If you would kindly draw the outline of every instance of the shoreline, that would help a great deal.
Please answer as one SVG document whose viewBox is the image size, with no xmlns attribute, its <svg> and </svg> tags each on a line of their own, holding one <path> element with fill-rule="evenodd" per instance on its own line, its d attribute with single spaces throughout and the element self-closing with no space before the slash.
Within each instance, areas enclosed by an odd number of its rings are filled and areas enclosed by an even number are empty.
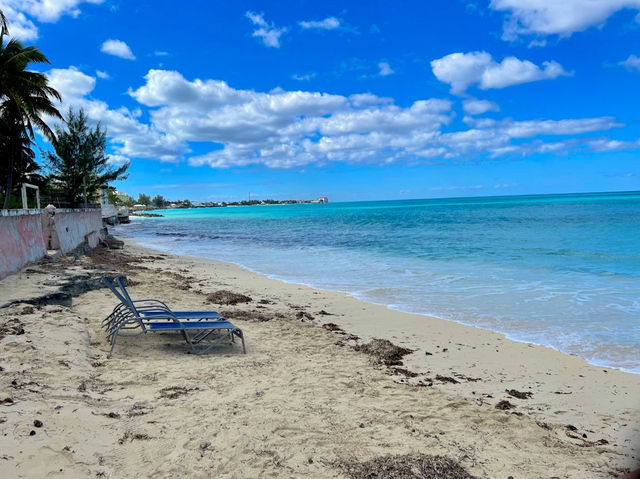
<svg viewBox="0 0 640 479">
<path fill-rule="evenodd" d="M 450 322 L 484 331 L 491 332 L 503 336 L 510 341 L 538 347 L 546 348 L 567 356 L 577 357 L 583 360 L 592 366 L 600 368 L 619 371 L 623 373 L 640 376 L 640 366 L 637 371 L 624 368 L 596 362 L 575 353 L 566 352 L 552 345 L 513 337 L 512 333 L 500 331 L 461 320 L 446 318 L 430 313 L 413 312 L 394 307 L 388 304 L 375 302 L 359 294 L 348 291 L 333 289 L 326 289 L 312 284 L 284 278 L 277 275 L 263 272 L 254 269 L 246 265 L 236 262 L 201 256 L 194 256 L 187 254 L 175 254 L 178 256 L 214 261 L 231 264 L 243 269 L 249 273 L 259 275 L 275 281 L 279 281 L 287 284 L 298 285 L 321 291 L 333 292 L 346 295 L 362 302 L 383 307 L 391 311 L 433 319 Z M 125 238 L 119 237 L 123 240 L 138 247 L 173 255 L 168 249 L 163 249 L 148 245 L 138 243 L 135 239 L 130 237 Z"/>
<path fill-rule="evenodd" d="M 396 311 L 339 293 L 284 282 L 254 273 L 232 263 L 159 252 L 126 242 L 124 251 L 97 249 L 87 257 L 69 258 L 33 265 L 0 282 L 0 306 L 15 299 L 19 302 L 0 310 L 0 325 L 5 331 L 18 320 L 25 329 L 0 338 L 0 389 L 7 391 L 14 403 L 0 405 L 0 425 L 7 433 L 0 441 L 5 456 L 0 461 L 0 476 L 20 471 L 19 477 L 42 477 L 53 467 L 64 469 L 72 478 L 103 473 L 117 478 L 138 475 L 209 477 L 343 477 L 335 466 L 342 461 L 421 453 L 451 456 L 477 477 L 509 477 L 609 478 L 637 468 L 640 462 L 639 375 L 595 367 L 578 358 L 546 348 L 508 340 L 501 334 L 449 321 Z M 126 274 L 133 298 L 155 297 L 178 309 L 217 309 L 245 332 L 248 353 L 243 356 L 236 346 L 221 345 L 206 356 L 185 355 L 184 342 L 158 334 L 117 340 L 114 357 L 106 360 L 109 348 L 99 324 L 118 300 L 98 284 L 101 274 Z M 395 365 L 378 364 L 359 348 L 377 337 L 414 351 Z M 75 291 L 69 305 L 30 306 L 25 302 L 59 288 L 61 283 Z M 234 305 L 211 303 L 208 295 L 221 289 L 252 297 L 251 301 Z M 44 425 L 43 433 L 31 424 L 37 417 Z"/>
<path fill-rule="evenodd" d="M 406 369 L 419 375 L 413 378 L 400 377 L 401 383 L 416 384 L 423 376 L 429 379 L 433 372 L 445 378 L 460 378 L 457 384 L 448 380 L 433 383 L 441 390 L 474 400 L 484 396 L 495 401 L 514 399 L 504 392 L 514 389 L 533 393 L 532 399 L 523 404 L 528 413 L 545 421 L 558 421 L 582 427 L 594 434 L 603 434 L 613 440 L 615 425 L 603 423 L 596 413 L 628 413 L 630 428 L 623 435 L 623 439 L 635 452 L 636 458 L 640 456 L 640 375 L 616 369 L 594 365 L 579 356 L 567 354 L 550 347 L 509 339 L 505 334 L 455 321 L 414 313 L 408 313 L 356 298 L 350 293 L 319 289 L 270 277 L 234 263 L 208 258 L 185 255 L 176 255 L 163 251 L 166 255 L 190 266 L 189 271 L 223 270 L 227 276 L 244 277 L 233 286 L 242 289 L 242 283 L 259 285 L 259 289 L 285 291 L 289 297 L 298 296 L 297 303 L 303 302 L 331 312 L 330 306 L 339 307 L 340 312 L 322 318 L 322 322 L 337 323 L 346 333 L 359 337 L 362 342 L 381 337 L 415 352 L 403 358 Z M 132 239 L 126 239 L 124 245 L 140 254 L 150 254 L 158 250 L 136 244 Z M 545 412 L 549 405 L 554 405 L 556 411 L 550 415 Z M 245 294 L 251 295 L 251 289 L 247 285 Z M 504 363 L 505 355 L 512 362 Z M 461 352 L 456 358 L 454 349 Z M 581 395 L 577 402 L 574 394 Z"/>
</svg>

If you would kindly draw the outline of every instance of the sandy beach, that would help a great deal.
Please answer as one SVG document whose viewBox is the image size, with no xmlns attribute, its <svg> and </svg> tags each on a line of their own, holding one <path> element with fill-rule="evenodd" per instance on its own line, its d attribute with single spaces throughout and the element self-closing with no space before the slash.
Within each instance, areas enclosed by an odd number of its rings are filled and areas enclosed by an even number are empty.
<svg viewBox="0 0 640 479">
<path fill-rule="evenodd" d="M 352 477 L 613 478 L 640 467 L 640 375 L 594 366 L 579 358 L 539 346 L 511 341 L 499 334 L 443 320 L 398 312 L 335 292 L 316 290 L 267 278 L 228 263 L 161 253 L 127 243 L 123 251 L 98 248 L 88 255 L 42 261 L 0 281 L 0 477 L 62 477 L 247 478 L 270 477 L 348 478 Z M 118 339 L 112 359 L 106 359 L 110 347 L 99 324 L 118 302 L 100 282 L 101 276 L 126 275 L 133 298 L 160 298 L 176 309 L 217 309 L 244 331 L 248 353 L 244 356 L 238 344 L 222 344 L 206 356 L 185 355 L 185 343 L 178 335 L 152 335 Z"/>
</svg>

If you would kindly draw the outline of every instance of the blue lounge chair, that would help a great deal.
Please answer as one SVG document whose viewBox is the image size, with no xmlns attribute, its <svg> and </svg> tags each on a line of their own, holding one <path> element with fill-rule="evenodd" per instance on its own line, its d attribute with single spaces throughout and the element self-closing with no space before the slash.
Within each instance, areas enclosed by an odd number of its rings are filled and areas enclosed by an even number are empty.
<svg viewBox="0 0 640 479">
<path fill-rule="evenodd" d="M 235 342 L 235 336 L 241 339 L 243 353 L 246 353 L 243 331 L 214 311 L 172 311 L 164 302 L 154 299 L 132 300 L 127 291 L 121 277 L 115 277 L 115 285 L 107 278 L 103 276 L 102 280 L 120 301 L 109 316 L 102 321 L 102 325 L 111 344 L 111 348 L 108 357 L 112 356 L 117 336 L 137 336 L 150 332 L 180 332 L 193 354 L 205 354 L 224 339 L 228 338 Z M 213 341 L 202 347 L 195 347 L 214 333 L 218 333 Z"/>
</svg>

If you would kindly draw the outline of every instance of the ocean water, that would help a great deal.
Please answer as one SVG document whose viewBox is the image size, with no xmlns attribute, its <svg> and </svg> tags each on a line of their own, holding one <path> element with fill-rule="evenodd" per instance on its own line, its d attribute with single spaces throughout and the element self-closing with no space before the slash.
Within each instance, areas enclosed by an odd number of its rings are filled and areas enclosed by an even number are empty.
<svg viewBox="0 0 640 479">
<path fill-rule="evenodd" d="M 224 260 L 275 278 L 323 289 L 343 291 L 356 297 L 402 311 L 430 315 L 504 333 L 511 339 L 549 346 L 566 353 L 579 355 L 594 364 L 640 373 L 640 192 L 597 194 L 549 195 L 236 207 L 160 211 L 165 217 L 134 219 L 132 223 L 115 228 L 115 234 L 127 237 L 142 245 L 163 251 Z"/>
</svg>

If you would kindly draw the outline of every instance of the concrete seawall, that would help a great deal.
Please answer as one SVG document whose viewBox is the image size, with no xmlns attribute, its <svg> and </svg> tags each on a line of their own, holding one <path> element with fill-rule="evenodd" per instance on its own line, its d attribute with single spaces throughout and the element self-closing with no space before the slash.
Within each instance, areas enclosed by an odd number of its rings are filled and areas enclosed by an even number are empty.
<svg viewBox="0 0 640 479">
<path fill-rule="evenodd" d="M 38 210 L 0 210 L 0 279 L 22 268 L 25 264 L 36 261 L 46 255 L 46 245 L 42 230 L 42 212 Z"/>
<path fill-rule="evenodd" d="M 86 242 L 91 249 L 99 243 L 102 226 L 102 222 L 100 210 L 55 209 L 50 207 L 44 210 L 0 210 L 0 279 L 20 270 L 24 265 L 38 260 L 46 255 L 48 249 L 57 250 L 64 254 L 68 253 Z"/>
<path fill-rule="evenodd" d="M 68 253 L 86 241 L 91 248 L 97 246 L 100 238 L 99 233 L 102 228 L 102 219 L 100 210 L 79 210 L 57 209 L 53 218 L 53 223 L 51 227 L 51 231 L 44 231 L 45 235 L 50 234 L 52 240 L 50 244 L 50 249 L 58 249 L 64 254 Z M 57 243 L 54 241 L 57 233 Z"/>
</svg>

